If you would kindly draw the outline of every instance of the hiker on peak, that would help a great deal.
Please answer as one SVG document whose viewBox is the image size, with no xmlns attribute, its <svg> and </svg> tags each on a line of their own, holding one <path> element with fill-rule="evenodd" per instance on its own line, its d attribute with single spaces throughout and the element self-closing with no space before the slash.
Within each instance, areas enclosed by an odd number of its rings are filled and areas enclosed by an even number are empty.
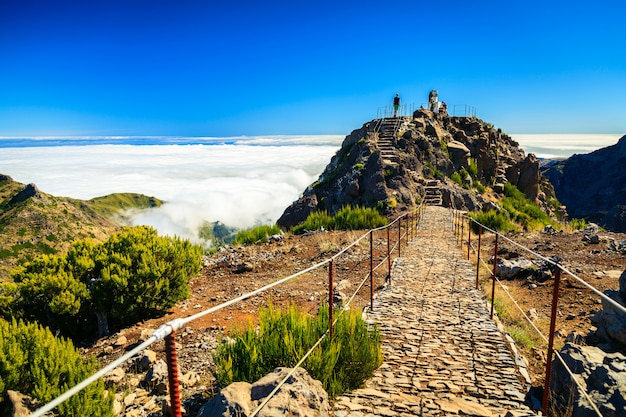
<svg viewBox="0 0 626 417">
<path fill-rule="evenodd" d="M 400 106 L 400 98 L 399 93 L 397 93 L 393 100 L 393 104 L 394 112 L 393 117 L 395 117 L 397 116 L 397 112 Z"/>
</svg>

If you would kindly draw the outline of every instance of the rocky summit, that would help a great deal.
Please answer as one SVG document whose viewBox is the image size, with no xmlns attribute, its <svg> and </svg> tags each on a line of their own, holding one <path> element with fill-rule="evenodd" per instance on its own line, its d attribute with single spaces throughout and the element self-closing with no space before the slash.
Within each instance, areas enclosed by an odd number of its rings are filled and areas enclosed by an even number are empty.
<svg viewBox="0 0 626 417">
<path fill-rule="evenodd" d="M 553 184 L 558 199 L 567 206 L 569 215 L 574 218 L 584 218 L 614 232 L 626 232 L 626 172 L 623 168 L 626 158 L 626 136 L 623 136 L 617 144 L 597 150 L 588 154 L 575 155 L 565 160 L 551 165 L 545 170 L 545 174 Z"/>
<path fill-rule="evenodd" d="M 493 208 L 506 183 L 513 184 L 528 197 L 549 212 L 548 201 L 554 197 L 552 185 L 540 174 L 539 162 L 533 154 L 526 155 L 517 143 L 499 129 L 475 117 L 453 117 L 419 109 L 412 116 L 377 119 L 368 122 L 348 135 L 317 181 L 306 189 L 301 197 L 287 208 L 277 223 L 283 228 L 289 228 L 305 220 L 312 211 L 323 210 L 333 214 L 345 206 L 375 207 L 389 214 L 412 207 L 426 195 L 439 201 L 435 203 L 471 211 Z"/>
</svg>

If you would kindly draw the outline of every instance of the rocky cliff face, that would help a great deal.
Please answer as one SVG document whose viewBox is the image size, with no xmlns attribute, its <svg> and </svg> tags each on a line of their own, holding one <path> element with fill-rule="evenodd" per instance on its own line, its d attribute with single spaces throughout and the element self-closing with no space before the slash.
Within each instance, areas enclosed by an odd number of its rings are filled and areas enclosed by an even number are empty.
<svg viewBox="0 0 626 417">
<path fill-rule="evenodd" d="M 597 223 L 607 229 L 618 232 L 626 232 L 626 172 L 624 168 L 626 161 L 626 136 L 623 136 L 616 144 L 593 152 L 588 154 L 574 155 L 568 159 L 552 165 L 545 172 L 545 176 L 552 182 L 558 199 L 567 206 L 567 210 L 571 218 L 584 218 L 590 221 Z"/>
<path fill-rule="evenodd" d="M 346 206 L 376 207 L 389 214 L 401 210 L 409 209 L 419 203 L 427 188 L 436 187 L 444 206 L 452 205 L 459 209 L 472 210 L 495 207 L 493 203 L 503 191 L 505 182 L 514 184 L 529 198 L 547 207 L 547 200 L 553 197 L 553 190 L 540 174 L 539 163 L 533 154 L 526 156 L 518 144 L 500 130 L 474 117 L 450 117 L 419 109 L 413 116 L 372 120 L 346 137 L 340 150 L 335 154 L 317 182 L 308 187 L 300 198 L 284 211 L 277 223 L 284 228 L 289 228 L 305 220 L 309 213 L 318 210 L 325 210 L 331 214 Z M 479 192 L 482 187 L 487 187 L 487 193 Z"/>
</svg>

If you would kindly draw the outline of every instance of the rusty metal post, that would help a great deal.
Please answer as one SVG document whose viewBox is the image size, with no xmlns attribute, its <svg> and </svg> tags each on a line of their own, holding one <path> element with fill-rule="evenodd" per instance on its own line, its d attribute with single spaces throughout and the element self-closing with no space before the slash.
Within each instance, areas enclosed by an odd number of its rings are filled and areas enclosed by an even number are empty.
<svg viewBox="0 0 626 417">
<path fill-rule="evenodd" d="M 173 417 L 182 417 L 180 393 L 178 374 L 178 370 L 176 346 L 175 333 L 173 330 L 170 334 L 165 337 L 165 343 L 166 359 L 168 371 L 168 377 L 170 396 L 170 415 Z"/>
<path fill-rule="evenodd" d="M 555 278 L 553 290 L 553 297 L 551 309 L 551 317 L 549 335 L 549 339 L 546 366 L 546 372 L 542 403 L 542 410 L 544 415 L 547 415 L 549 399 L 552 363 L 553 349 L 554 337 L 556 321 L 557 310 L 559 291 L 561 273 L 561 269 L 557 266 L 555 273 Z"/>
<path fill-rule="evenodd" d="M 398 219 L 398 257 L 402 256 L 401 255 L 401 219 Z"/>
<path fill-rule="evenodd" d="M 471 238 L 471 221 L 472 223 L 471 217 L 470 219 L 468 215 L 468 244 L 467 255 L 467 259 L 470 260 L 470 256 Z"/>
<path fill-rule="evenodd" d="M 374 287 L 375 279 L 374 281 L 373 259 L 373 232 L 371 229 L 369 234 L 370 236 L 370 307 L 371 311 L 374 311 Z"/>
<path fill-rule="evenodd" d="M 391 262 L 390 243 L 390 231 L 389 227 L 386 228 L 387 232 L 387 259 L 388 269 L 389 285 L 391 285 L 392 278 L 391 277 Z"/>
<path fill-rule="evenodd" d="M 334 298 L 333 278 L 334 272 L 333 264 L 333 260 L 331 257 L 329 264 L 329 274 L 328 278 L 329 286 L 328 284 L 329 290 L 329 296 L 328 300 L 329 308 L 329 329 L 330 337 L 332 338 L 334 334 L 333 316 L 334 308 L 333 302 Z"/>
<path fill-rule="evenodd" d="M 480 266 L 481 256 L 480 258 L 481 250 L 481 242 L 482 230 L 482 225 L 479 224 L 478 244 L 477 251 L 477 259 L 476 280 L 476 289 L 480 288 L 479 287 L 479 276 Z"/>
<path fill-rule="evenodd" d="M 493 319 L 495 299 L 495 294 L 496 272 L 497 263 L 498 241 L 498 236 L 500 236 L 496 233 L 495 237 L 494 254 L 493 264 L 492 283 L 492 294 L 491 309 L 490 318 Z"/>
<path fill-rule="evenodd" d="M 459 243 L 462 249 L 463 242 L 464 230 L 464 222 L 463 222 L 461 217 L 459 216 L 460 225 L 459 242 Z"/>
</svg>

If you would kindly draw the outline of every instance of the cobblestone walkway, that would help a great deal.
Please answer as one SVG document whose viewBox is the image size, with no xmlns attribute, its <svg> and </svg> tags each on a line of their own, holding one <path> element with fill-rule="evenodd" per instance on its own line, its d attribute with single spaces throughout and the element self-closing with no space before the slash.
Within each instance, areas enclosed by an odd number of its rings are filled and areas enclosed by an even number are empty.
<svg viewBox="0 0 626 417">
<path fill-rule="evenodd" d="M 534 416 L 523 403 L 525 390 L 505 337 L 489 317 L 489 313 L 481 292 L 475 289 L 475 267 L 464 258 L 453 234 L 451 212 L 443 207 L 427 207 L 415 237 L 395 264 L 392 273 L 392 284 L 380 293 L 368 318 L 378 323 L 383 337 L 384 362 L 364 387 L 337 399 L 333 407 L 335 417 L 392 416 L 442 416 L 459 415 L 482 416 Z"/>
</svg>

